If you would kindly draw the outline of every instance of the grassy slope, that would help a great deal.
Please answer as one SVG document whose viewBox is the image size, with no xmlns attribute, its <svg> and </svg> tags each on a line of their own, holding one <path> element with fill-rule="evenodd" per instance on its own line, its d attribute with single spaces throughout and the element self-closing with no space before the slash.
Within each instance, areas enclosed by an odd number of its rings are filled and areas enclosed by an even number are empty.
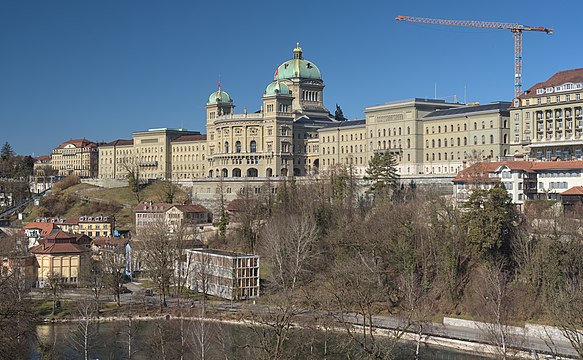
<svg viewBox="0 0 583 360">
<path fill-rule="evenodd" d="M 78 199 L 72 207 L 68 208 L 65 214 L 59 214 L 59 216 L 65 218 L 85 215 L 89 216 L 104 215 L 114 215 L 116 219 L 116 227 L 120 229 L 134 229 L 134 220 L 133 207 L 138 204 L 137 198 L 131 191 L 129 187 L 114 188 L 110 189 L 101 188 L 91 185 L 82 183 L 73 186 L 63 191 L 63 194 L 75 195 Z M 142 191 L 142 197 L 143 201 L 163 202 L 164 194 L 161 183 L 154 183 L 145 187 Z M 112 214 L 100 212 L 96 207 L 93 201 L 96 200 L 115 203 L 122 205 L 122 209 Z M 29 206 L 26 211 L 27 215 L 23 222 L 32 221 L 39 216 L 37 207 Z M 175 196 L 175 203 L 182 203 L 188 200 L 188 194 L 180 187 Z"/>
</svg>

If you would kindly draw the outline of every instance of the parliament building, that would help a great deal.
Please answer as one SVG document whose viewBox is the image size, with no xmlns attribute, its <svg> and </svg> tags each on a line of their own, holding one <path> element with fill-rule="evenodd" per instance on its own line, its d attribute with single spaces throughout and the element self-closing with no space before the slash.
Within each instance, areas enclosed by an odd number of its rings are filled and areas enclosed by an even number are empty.
<svg viewBox="0 0 583 360">
<path fill-rule="evenodd" d="M 235 103 L 230 94 L 220 87 L 209 96 L 206 105 L 206 134 L 196 131 L 162 128 L 134 132 L 131 140 L 116 140 L 99 146 L 98 177 L 102 179 L 126 179 L 129 171 L 134 171 L 142 180 L 157 179 L 169 179 L 182 182 L 191 181 L 202 188 L 218 179 L 230 181 L 273 179 L 316 176 L 339 166 L 350 166 L 356 176 L 363 177 L 369 161 L 375 154 L 389 152 L 397 157 L 400 176 L 411 177 L 454 176 L 469 160 L 496 159 L 508 155 L 510 146 L 509 109 L 511 103 L 499 102 L 484 105 L 451 103 L 443 100 L 418 98 L 365 107 L 363 119 L 347 120 L 338 112 L 333 116 L 324 105 L 324 81 L 318 66 L 305 58 L 299 44 L 293 51 L 293 57 L 276 67 L 272 81 L 267 84 L 261 98 L 262 104 L 258 112 L 234 113 Z"/>
</svg>

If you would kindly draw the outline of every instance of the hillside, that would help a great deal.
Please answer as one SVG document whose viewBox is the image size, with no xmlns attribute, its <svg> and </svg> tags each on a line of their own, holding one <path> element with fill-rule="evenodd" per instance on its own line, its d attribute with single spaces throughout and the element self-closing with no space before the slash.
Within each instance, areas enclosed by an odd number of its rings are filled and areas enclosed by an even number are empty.
<svg viewBox="0 0 583 360">
<path fill-rule="evenodd" d="M 44 197 L 39 206 L 30 205 L 24 212 L 26 216 L 22 222 L 28 222 L 41 217 L 57 217 L 64 218 L 75 217 L 84 215 L 89 216 L 105 215 L 110 216 L 115 216 L 117 229 L 134 229 L 133 208 L 139 203 L 129 187 L 107 189 L 82 183 L 74 185 L 63 190 L 58 190 Z M 156 182 L 145 186 L 141 192 L 142 201 L 164 202 L 166 195 L 167 184 Z M 177 186 L 174 198 L 174 203 L 182 203 L 189 202 L 189 196 L 185 190 Z"/>
</svg>

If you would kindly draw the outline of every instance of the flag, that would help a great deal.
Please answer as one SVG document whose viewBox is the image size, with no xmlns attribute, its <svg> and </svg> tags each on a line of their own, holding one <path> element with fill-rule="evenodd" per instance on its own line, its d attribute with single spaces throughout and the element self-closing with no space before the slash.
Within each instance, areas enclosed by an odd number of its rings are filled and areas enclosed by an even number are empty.
<svg viewBox="0 0 583 360">
<path fill-rule="evenodd" d="M 275 77 L 279 76 L 278 75 L 278 70 L 280 69 L 277 68 L 275 73 L 274 76 Z"/>
<path fill-rule="evenodd" d="M 218 84 L 218 88 L 220 91 L 221 87 L 221 84 L 219 79 Z"/>
</svg>

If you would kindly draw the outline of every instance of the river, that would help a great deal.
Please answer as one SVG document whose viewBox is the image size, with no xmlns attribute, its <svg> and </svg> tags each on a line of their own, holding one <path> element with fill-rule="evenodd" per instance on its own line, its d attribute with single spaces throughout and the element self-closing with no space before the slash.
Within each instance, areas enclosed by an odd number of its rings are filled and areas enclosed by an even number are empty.
<svg viewBox="0 0 583 360">
<path fill-rule="evenodd" d="M 94 323 L 85 329 L 82 323 L 40 324 L 37 329 L 38 336 L 31 344 L 31 359 L 42 359 L 42 353 L 51 354 L 53 359 L 84 359 L 84 340 L 87 339 L 88 359 L 127 359 L 130 351 L 134 360 L 151 359 L 161 359 L 165 353 L 167 359 L 179 359 L 182 352 L 184 359 L 202 359 L 203 351 L 205 360 L 226 359 L 252 359 L 265 358 L 266 351 L 273 352 L 278 346 L 272 329 L 261 327 L 250 327 L 237 324 L 183 320 L 133 321 L 125 321 Z M 297 329 L 290 332 L 284 345 L 281 359 L 363 359 L 367 357 L 361 346 L 351 340 L 347 334 L 321 330 Z M 418 359 L 454 360 L 485 359 L 485 357 L 432 346 L 421 345 Z M 415 343 L 398 344 L 396 359 L 415 359 Z M 380 348 L 389 348 L 392 344 L 383 337 L 376 337 L 373 343 Z M 127 343 L 131 337 L 131 348 Z M 372 346 L 369 338 L 367 346 Z"/>
</svg>

